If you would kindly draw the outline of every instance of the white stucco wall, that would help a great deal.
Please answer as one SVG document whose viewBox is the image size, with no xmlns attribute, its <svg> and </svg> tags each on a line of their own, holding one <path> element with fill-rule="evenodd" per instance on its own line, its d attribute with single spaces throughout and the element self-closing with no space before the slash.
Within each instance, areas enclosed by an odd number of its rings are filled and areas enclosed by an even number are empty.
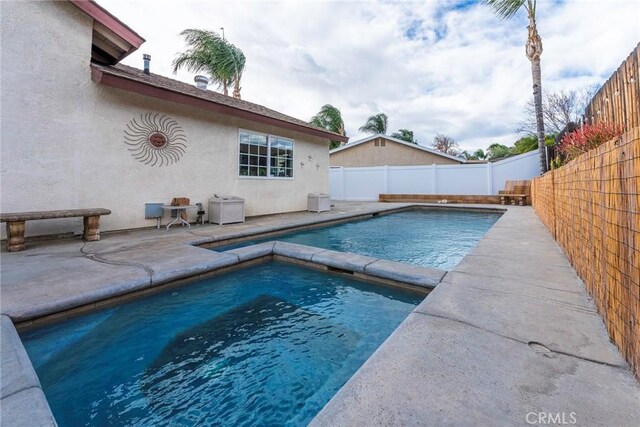
<svg viewBox="0 0 640 427">
<path fill-rule="evenodd" d="M 169 202 L 174 197 L 189 197 L 192 203 L 202 202 L 208 212 L 208 200 L 214 193 L 236 195 L 246 199 L 246 212 L 248 216 L 306 209 L 308 192 L 328 192 L 328 141 L 299 133 L 215 114 L 193 108 L 98 85 L 91 80 L 90 67 L 92 20 L 67 2 L 2 2 L 1 129 L 0 153 L 1 181 L 0 209 L 5 212 L 98 207 L 111 208 L 112 214 L 101 219 L 102 231 L 153 226 L 156 220 L 144 220 L 144 204 L 148 202 Z M 144 113 L 161 113 L 178 122 L 187 136 L 186 151 L 179 162 L 163 167 L 145 165 L 132 157 L 124 142 L 124 130 L 131 119 L 140 117 Z M 238 176 L 238 128 L 273 134 L 294 139 L 294 179 L 242 178 Z M 82 231 L 81 219 L 27 222 L 27 236 Z"/>
</svg>

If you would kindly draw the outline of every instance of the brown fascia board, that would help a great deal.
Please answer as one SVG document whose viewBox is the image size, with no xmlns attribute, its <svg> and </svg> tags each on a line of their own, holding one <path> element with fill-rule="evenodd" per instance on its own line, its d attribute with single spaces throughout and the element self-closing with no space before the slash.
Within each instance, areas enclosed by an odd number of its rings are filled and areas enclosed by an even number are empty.
<svg viewBox="0 0 640 427">
<path fill-rule="evenodd" d="M 107 73 L 95 67 L 92 67 L 92 80 L 102 85 L 140 94 L 168 101 L 186 105 L 220 114 L 227 115 L 251 121 L 295 131 L 309 135 L 344 142 L 348 142 L 348 137 L 303 126 L 271 117 L 206 100 L 182 93 L 151 85 L 121 76 Z"/>
<path fill-rule="evenodd" d="M 97 3 L 91 0 L 70 0 L 72 4 L 81 10 L 93 19 L 106 27 L 115 34 L 132 46 L 120 57 L 116 59 L 118 62 L 139 48 L 146 40 L 138 34 L 132 29 Z"/>
</svg>

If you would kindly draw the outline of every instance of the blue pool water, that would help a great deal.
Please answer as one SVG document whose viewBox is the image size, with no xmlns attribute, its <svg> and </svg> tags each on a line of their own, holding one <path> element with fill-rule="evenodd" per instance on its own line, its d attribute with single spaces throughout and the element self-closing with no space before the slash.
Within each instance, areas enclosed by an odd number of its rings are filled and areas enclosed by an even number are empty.
<svg viewBox="0 0 640 427">
<path fill-rule="evenodd" d="M 241 270 L 183 287 L 170 289 L 164 292 L 21 334 L 53 412 L 60 426 L 105 425 L 163 426 L 222 425 L 266 426 L 307 424 L 422 299 L 423 295 L 362 283 L 351 279 L 285 264 L 268 263 Z"/>
<path fill-rule="evenodd" d="M 365 220 L 346 223 L 257 240 L 246 241 L 236 245 L 213 248 L 217 252 L 271 240 L 276 240 L 353 253 L 429 267 L 451 270 L 477 243 L 485 233 L 500 217 L 501 213 L 442 210 L 412 210 L 380 216 Z"/>
</svg>

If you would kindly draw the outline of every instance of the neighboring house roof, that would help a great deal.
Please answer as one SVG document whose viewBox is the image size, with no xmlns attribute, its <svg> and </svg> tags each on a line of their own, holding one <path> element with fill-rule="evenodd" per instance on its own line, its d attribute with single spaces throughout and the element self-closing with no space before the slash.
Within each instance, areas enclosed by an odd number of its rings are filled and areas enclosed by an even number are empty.
<svg viewBox="0 0 640 427">
<path fill-rule="evenodd" d="M 92 80 L 103 85 L 121 89 L 173 102 L 184 104 L 214 112 L 300 132 L 306 134 L 343 142 L 348 142 L 348 137 L 316 127 L 304 121 L 286 115 L 257 104 L 238 99 L 209 90 L 200 89 L 193 85 L 159 75 L 153 74 L 145 74 L 142 70 L 120 64 L 113 66 L 103 65 L 92 63 Z"/>
<path fill-rule="evenodd" d="M 378 138 L 383 138 L 389 141 L 404 145 L 411 148 L 429 153 L 464 163 L 467 161 L 462 158 L 444 153 L 440 151 L 428 148 L 417 144 L 411 143 L 395 138 L 386 135 L 380 134 L 376 134 L 366 138 L 346 144 L 340 147 L 334 149 L 329 152 L 332 154 L 349 149 L 370 141 L 374 140 Z"/>
</svg>

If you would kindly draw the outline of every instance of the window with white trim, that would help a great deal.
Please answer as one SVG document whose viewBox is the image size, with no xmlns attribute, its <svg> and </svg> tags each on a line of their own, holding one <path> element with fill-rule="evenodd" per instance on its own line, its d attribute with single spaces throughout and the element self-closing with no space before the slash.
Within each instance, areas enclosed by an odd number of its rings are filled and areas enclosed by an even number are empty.
<svg viewBox="0 0 640 427">
<path fill-rule="evenodd" d="M 283 137 L 268 135 L 241 130 L 239 133 L 239 176 L 244 177 L 285 178 L 293 178 L 293 151 L 294 141 Z"/>
</svg>

